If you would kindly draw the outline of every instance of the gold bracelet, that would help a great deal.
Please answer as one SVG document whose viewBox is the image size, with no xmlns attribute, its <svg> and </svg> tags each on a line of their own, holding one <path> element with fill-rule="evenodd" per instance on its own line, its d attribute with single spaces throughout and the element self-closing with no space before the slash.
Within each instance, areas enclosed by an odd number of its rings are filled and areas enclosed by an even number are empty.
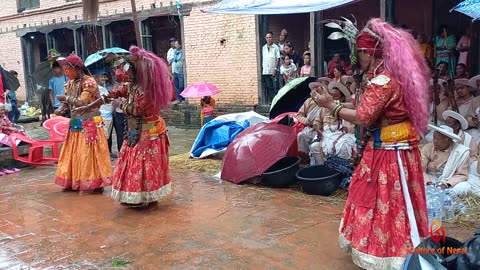
<svg viewBox="0 0 480 270">
<path fill-rule="evenodd" d="M 340 105 L 338 104 L 336 105 L 335 105 L 331 112 L 331 115 L 334 116 L 335 116 L 335 112 Z"/>
<path fill-rule="evenodd" d="M 340 115 L 338 115 L 343 108 L 344 106 L 343 104 L 339 104 L 337 110 L 335 112 L 335 116 L 338 120 L 339 116 Z"/>
<path fill-rule="evenodd" d="M 103 102 L 104 105 L 106 103 L 105 98 L 102 94 L 101 98 Z"/>
</svg>

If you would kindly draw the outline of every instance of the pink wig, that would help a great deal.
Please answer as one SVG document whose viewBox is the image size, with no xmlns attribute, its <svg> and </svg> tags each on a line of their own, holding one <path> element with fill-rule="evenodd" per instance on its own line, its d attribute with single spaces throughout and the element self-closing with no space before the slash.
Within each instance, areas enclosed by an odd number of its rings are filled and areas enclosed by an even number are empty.
<svg viewBox="0 0 480 270">
<path fill-rule="evenodd" d="M 366 28 L 368 28 L 381 38 L 385 68 L 400 84 L 404 99 L 412 122 L 416 130 L 421 134 L 425 133 L 427 129 L 429 113 L 428 109 L 429 93 L 430 86 L 428 68 L 420 51 L 419 46 L 411 34 L 404 30 L 396 28 L 378 18 L 370 20 L 367 24 Z"/>
<path fill-rule="evenodd" d="M 144 90 L 147 97 L 152 99 L 154 108 L 156 111 L 160 112 L 160 110 L 168 108 L 169 105 L 172 99 L 172 93 L 173 93 L 171 81 L 166 63 L 154 54 L 138 47 L 132 46 L 130 50 L 131 55 L 137 58 L 136 61 L 136 83 Z"/>
</svg>

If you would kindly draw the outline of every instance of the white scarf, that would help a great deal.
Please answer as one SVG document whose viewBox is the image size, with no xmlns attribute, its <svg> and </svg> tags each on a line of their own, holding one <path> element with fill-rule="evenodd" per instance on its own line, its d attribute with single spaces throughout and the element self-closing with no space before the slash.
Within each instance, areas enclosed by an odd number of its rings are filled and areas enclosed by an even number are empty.
<svg viewBox="0 0 480 270">
<path fill-rule="evenodd" d="M 469 147 L 467 147 L 461 144 L 454 144 L 454 146 L 444 167 L 444 169 L 440 178 L 441 179 L 446 181 L 447 180 L 451 178 L 456 171 L 459 166 L 468 159 L 470 154 L 470 150 Z"/>
</svg>

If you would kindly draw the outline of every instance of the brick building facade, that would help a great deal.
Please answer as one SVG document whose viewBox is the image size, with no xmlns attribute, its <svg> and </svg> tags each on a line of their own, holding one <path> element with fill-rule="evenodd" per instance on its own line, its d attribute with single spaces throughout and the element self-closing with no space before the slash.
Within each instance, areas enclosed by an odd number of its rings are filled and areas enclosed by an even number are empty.
<svg viewBox="0 0 480 270">
<path fill-rule="evenodd" d="M 160 56 L 165 57 L 168 47 L 168 38 L 173 37 L 182 39 L 185 53 L 186 85 L 193 83 L 206 81 L 219 87 L 223 92 L 215 97 L 220 107 L 217 111 L 228 112 L 232 110 L 236 111 L 253 109 L 258 102 L 259 80 L 257 69 L 257 45 L 256 20 L 255 16 L 235 16 L 207 14 L 201 11 L 209 8 L 218 1 L 202 0 L 187 0 L 181 1 L 183 5 L 178 9 L 174 1 L 137 0 L 136 4 L 141 26 L 143 46 Z M 32 78 L 32 74 L 38 64 L 46 59 L 48 49 L 54 48 L 65 55 L 73 51 L 84 58 L 90 54 L 105 47 L 116 46 L 126 48 L 135 43 L 134 29 L 131 19 L 131 5 L 129 0 L 100 0 L 100 16 L 95 28 L 82 22 L 82 9 L 81 0 L 13 0 L 3 2 L 0 12 L 0 63 L 6 70 L 16 70 L 19 74 L 21 86 L 16 95 L 20 101 L 36 99 L 36 85 Z M 190 106 L 174 106 L 171 111 L 165 112 L 166 119 L 174 125 L 199 126 L 197 100 L 190 100 Z M 21 10 L 24 5 L 28 6 Z"/>
</svg>

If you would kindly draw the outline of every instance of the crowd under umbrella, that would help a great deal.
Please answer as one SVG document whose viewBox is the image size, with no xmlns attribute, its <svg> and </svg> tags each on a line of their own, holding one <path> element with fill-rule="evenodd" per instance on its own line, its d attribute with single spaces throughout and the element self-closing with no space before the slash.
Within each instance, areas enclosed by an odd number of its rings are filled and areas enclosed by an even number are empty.
<svg viewBox="0 0 480 270">
<path fill-rule="evenodd" d="M 291 112 L 298 112 L 298 111 L 306 100 L 310 97 L 310 90 L 309 85 L 311 82 L 315 82 L 318 79 L 314 77 L 303 77 L 292 80 L 288 83 L 278 91 L 277 95 L 273 99 L 270 110 L 270 120 L 284 113 Z"/>
<path fill-rule="evenodd" d="M 450 12 L 455 11 L 462 13 L 472 18 L 474 20 L 472 21 L 479 20 L 480 18 L 480 0 L 467 0 L 460 3 L 450 10 Z"/>
<path fill-rule="evenodd" d="M 222 162 L 221 177 L 223 179 L 237 184 L 261 175 L 277 162 L 286 156 L 292 144 L 296 138 L 295 130 L 292 127 L 280 124 L 272 123 L 259 123 L 246 129 L 236 137 L 234 141 L 229 145 L 226 151 Z"/>
</svg>

